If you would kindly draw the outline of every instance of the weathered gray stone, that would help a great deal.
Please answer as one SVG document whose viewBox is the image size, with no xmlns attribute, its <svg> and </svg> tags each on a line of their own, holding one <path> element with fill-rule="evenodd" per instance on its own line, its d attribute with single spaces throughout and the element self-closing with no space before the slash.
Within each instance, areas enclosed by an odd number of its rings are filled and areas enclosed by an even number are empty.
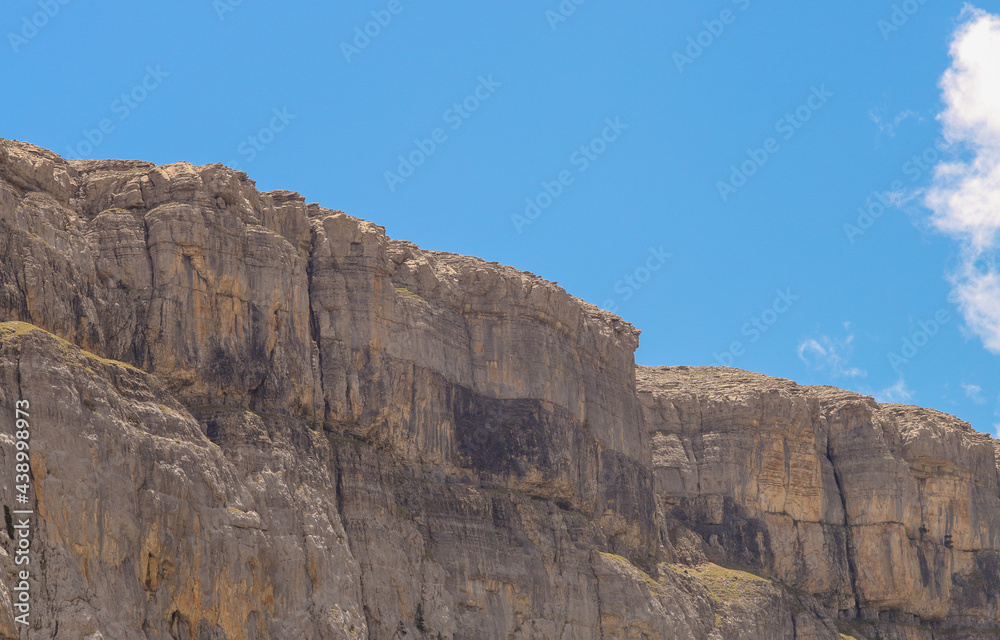
<svg viewBox="0 0 1000 640">
<path fill-rule="evenodd" d="M 729 369 L 635 367 L 637 329 L 530 273 L 389 238 L 377 225 L 308 203 L 293 191 L 258 192 L 245 174 L 222 167 L 118 161 L 69 161 L 27 144 L 0 140 L 0 421 L 9 425 L 17 399 L 31 400 L 31 463 L 39 513 L 34 540 L 32 637 L 185 639 L 370 638 L 557 640 L 615 638 L 835 640 L 839 638 L 991 638 L 1000 622 L 1000 514 L 996 442 L 948 415 Z M 11 602 L 12 540 L 0 531 L 0 638 L 19 637 Z M 0 501 L 11 506 L 14 438 L 0 429 Z"/>
</svg>

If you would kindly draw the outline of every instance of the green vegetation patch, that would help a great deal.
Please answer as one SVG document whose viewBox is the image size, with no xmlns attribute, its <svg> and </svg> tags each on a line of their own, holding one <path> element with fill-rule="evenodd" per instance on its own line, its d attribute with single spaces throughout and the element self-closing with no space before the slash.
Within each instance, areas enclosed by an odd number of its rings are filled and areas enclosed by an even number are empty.
<svg viewBox="0 0 1000 640">
<path fill-rule="evenodd" d="M 0 322 L 0 341 L 38 331 L 54 339 L 60 347 L 64 355 L 68 356 L 72 353 L 78 353 L 89 361 L 127 369 L 137 373 L 146 373 L 141 370 L 127 363 L 102 357 L 79 347 L 59 336 L 27 322 L 18 321 Z"/>
<path fill-rule="evenodd" d="M 688 574 L 697 579 L 709 592 L 712 597 L 722 604 L 740 599 L 746 592 L 748 588 L 758 588 L 771 584 L 770 580 L 745 571 L 723 567 L 712 563 L 688 567 Z"/>
<path fill-rule="evenodd" d="M 0 340 L 5 340 L 9 338 L 26 334 L 34 330 L 42 330 L 37 327 L 29 323 L 18 321 L 10 321 L 6 322 L 0 323 Z"/>
<path fill-rule="evenodd" d="M 413 296 L 421 300 L 424 300 L 424 298 L 418 294 L 409 290 L 406 288 L 394 288 L 397 293 Z"/>
<path fill-rule="evenodd" d="M 634 561 L 613 553 L 603 552 L 599 553 L 605 560 L 618 565 L 626 570 L 639 573 L 651 588 L 656 588 L 660 586 L 658 582 L 641 566 Z"/>
</svg>

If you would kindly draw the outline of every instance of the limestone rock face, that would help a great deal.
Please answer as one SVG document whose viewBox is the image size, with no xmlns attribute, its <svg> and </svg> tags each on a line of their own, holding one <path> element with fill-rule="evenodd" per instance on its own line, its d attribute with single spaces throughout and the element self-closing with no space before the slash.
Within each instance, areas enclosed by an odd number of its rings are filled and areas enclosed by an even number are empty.
<svg viewBox="0 0 1000 640">
<path fill-rule="evenodd" d="M 292 191 L 259 193 L 246 175 L 223 167 L 119 161 L 69 161 L 26 143 L 0 141 L 0 413 L 11 425 L 17 400 L 30 401 L 33 506 L 31 637 L 184 640 L 302 639 L 575 640 L 579 639 L 784 640 L 994 638 L 1000 623 L 1000 509 L 996 443 L 949 415 L 729 369 L 635 367 L 636 328 L 530 273 L 389 238 L 382 227 L 306 202 Z M 15 539 L 0 531 L 0 638 L 26 637 L 14 607 Z M 12 429 L 0 429 L 0 473 L 13 480 L 17 449 Z M 15 509 L 15 488 L 0 481 L 0 502 Z"/>
<path fill-rule="evenodd" d="M 638 387 L 651 437 L 656 496 L 662 511 L 706 540 L 705 556 L 721 564 L 736 563 L 809 594 L 839 616 L 945 628 L 963 619 L 996 629 L 1000 580 L 1000 503 L 996 441 L 951 416 L 927 409 L 893 404 L 879 405 L 870 398 L 830 387 L 803 387 L 789 381 L 727 368 L 637 368 Z"/>
<path fill-rule="evenodd" d="M 37 503 L 35 564 L 35 637 L 112 638 L 150 638 L 365 637 L 366 626 L 358 581 L 360 570 L 351 555 L 337 511 L 335 493 L 303 490 L 310 485 L 335 485 L 319 454 L 293 458 L 281 445 L 286 439 L 313 436 L 286 432 L 289 425 L 277 419 L 267 421 L 242 409 L 204 416 L 214 426 L 226 418 L 241 425 L 259 452 L 270 452 L 266 460 L 242 452 L 232 436 L 226 453 L 203 434 L 202 425 L 150 375 L 118 362 L 100 359 L 26 324 L 0 324 L 0 397 L 6 409 L 22 398 L 30 400 L 32 470 Z M 10 467 L 13 439 L 3 434 L 4 470 Z M 315 442 L 299 442 L 306 450 L 330 448 L 318 435 Z M 3 503 L 14 506 L 12 491 L 5 486 Z M 1 554 L 5 570 L 11 566 L 9 554 Z"/>
<path fill-rule="evenodd" d="M 34 319 L 75 344 L 156 373 L 172 391 L 189 404 L 235 403 L 307 417 L 316 413 L 315 346 L 310 341 L 308 266 L 309 228 L 303 213 L 296 217 L 283 194 L 262 198 L 243 175 L 214 166 L 198 168 L 183 164 L 155 167 L 146 163 L 115 161 L 82 161 L 67 163 L 49 153 L 8 143 L 0 145 L 0 171 L 12 177 L 0 184 L 0 219 L 16 232 L 4 235 L 3 302 L 18 318 Z M 47 180 L 38 172 L 52 164 L 54 176 Z M 33 184 L 55 190 L 22 192 Z"/>
</svg>

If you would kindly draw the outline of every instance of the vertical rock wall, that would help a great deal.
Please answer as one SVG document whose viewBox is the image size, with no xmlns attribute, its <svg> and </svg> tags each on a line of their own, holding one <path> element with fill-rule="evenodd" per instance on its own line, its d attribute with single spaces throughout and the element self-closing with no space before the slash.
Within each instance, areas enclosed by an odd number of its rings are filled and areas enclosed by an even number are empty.
<svg viewBox="0 0 1000 640">
<path fill-rule="evenodd" d="M 634 367 L 638 330 L 530 273 L 389 238 L 380 226 L 311 204 L 293 192 L 259 193 L 246 175 L 223 167 L 119 161 L 70 161 L 24 143 L 0 140 L 0 412 L 6 422 L 21 397 L 32 404 L 31 466 L 38 513 L 35 542 L 33 637 L 186 639 L 345 638 L 513 639 L 670 638 L 685 639 L 994 638 L 1000 617 L 1000 530 L 995 442 L 948 415 L 728 369 Z M 12 606 L 13 539 L 0 532 L 0 637 L 20 637 Z M 0 470 L 7 475 L 14 462 L 14 438 L 0 430 Z M 14 504 L 13 488 L 2 481 L 0 502 Z"/>
</svg>

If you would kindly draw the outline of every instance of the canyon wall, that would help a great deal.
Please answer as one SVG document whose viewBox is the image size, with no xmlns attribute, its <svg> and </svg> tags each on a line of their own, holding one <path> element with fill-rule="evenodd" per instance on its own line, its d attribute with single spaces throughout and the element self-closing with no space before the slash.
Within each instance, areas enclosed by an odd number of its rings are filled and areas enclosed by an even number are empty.
<svg viewBox="0 0 1000 640">
<path fill-rule="evenodd" d="M 15 620 L 15 537 L 0 533 L 0 637 L 228 640 L 283 638 L 576 640 L 593 638 L 911 640 L 1000 638 L 1000 510 L 996 442 L 947 414 L 726 368 L 636 367 L 637 329 L 532 274 L 467 256 L 431 251 L 387 237 L 383 228 L 280 190 L 261 194 L 245 174 L 220 166 L 64 159 L 29 144 L 0 140 L 0 416 L 0 503 L 15 510 L 15 402 L 30 402 L 33 520 L 30 630 Z"/>
</svg>

